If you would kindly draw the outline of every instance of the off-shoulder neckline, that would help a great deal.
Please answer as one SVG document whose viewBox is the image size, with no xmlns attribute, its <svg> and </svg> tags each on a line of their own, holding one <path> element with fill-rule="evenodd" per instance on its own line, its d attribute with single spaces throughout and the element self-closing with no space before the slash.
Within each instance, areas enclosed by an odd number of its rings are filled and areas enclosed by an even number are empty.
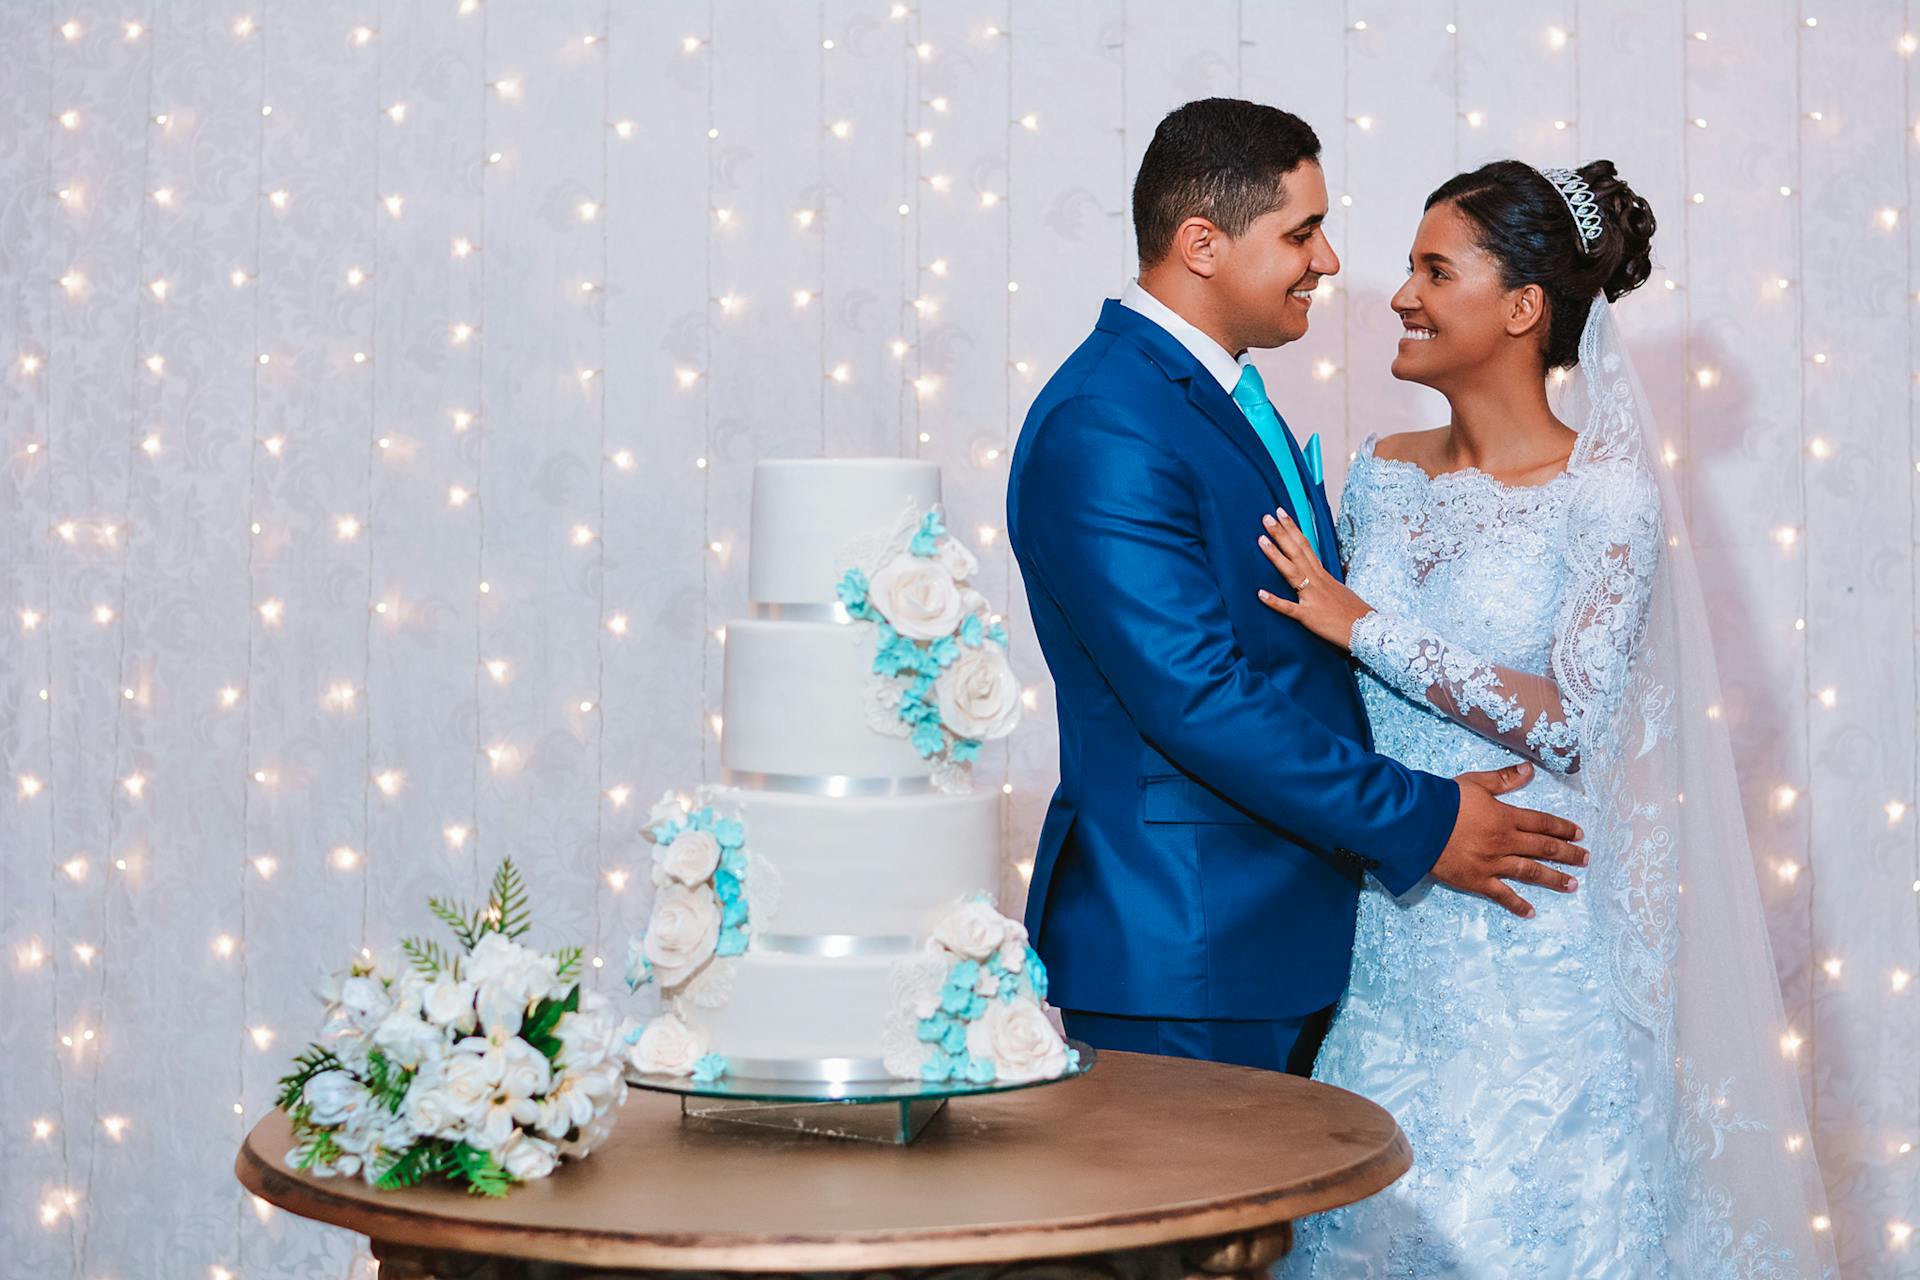
<svg viewBox="0 0 1920 1280">
<path fill-rule="evenodd" d="M 1521 495 L 1548 491 L 1575 472 L 1571 466 L 1564 467 L 1548 480 L 1537 484 L 1517 485 L 1505 483 L 1478 467 L 1469 467 L 1437 474 L 1430 473 L 1416 461 L 1380 457 L 1377 452 L 1378 433 L 1366 437 L 1360 453 L 1364 459 L 1376 466 L 1405 468 L 1429 487 L 1440 487 L 1452 482 L 1462 482 L 1476 479 L 1502 492 Z"/>
</svg>

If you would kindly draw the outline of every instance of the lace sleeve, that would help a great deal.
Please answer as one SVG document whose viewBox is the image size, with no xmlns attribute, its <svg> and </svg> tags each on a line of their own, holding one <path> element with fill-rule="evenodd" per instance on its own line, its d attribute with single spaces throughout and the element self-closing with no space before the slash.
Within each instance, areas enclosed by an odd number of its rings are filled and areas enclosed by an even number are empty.
<svg viewBox="0 0 1920 1280">
<path fill-rule="evenodd" d="M 1596 711 L 1604 719 L 1619 699 L 1632 650 L 1643 627 L 1662 535 L 1658 492 L 1651 477 L 1628 463 L 1600 465 L 1575 480 L 1567 525 L 1568 584 L 1556 622 L 1548 675 L 1521 672 L 1492 663 L 1407 617 L 1375 610 L 1353 625 L 1351 654 L 1397 691 L 1428 703 L 1471 730 L 1563 775 L 1578 771 L 1582 753 L 1582 727 Z"/>
</svg>

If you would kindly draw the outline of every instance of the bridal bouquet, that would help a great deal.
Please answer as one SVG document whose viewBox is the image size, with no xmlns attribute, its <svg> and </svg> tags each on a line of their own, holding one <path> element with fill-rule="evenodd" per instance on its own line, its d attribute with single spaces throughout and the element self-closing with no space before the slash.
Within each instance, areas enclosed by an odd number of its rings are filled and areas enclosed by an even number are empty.
<svg viewBox="0 0 1920 1280">
<path fill-rule="evenodd" d="M 408 938 L 396 952 L 363 957 L 329 979 L 320 992 L 327 1005 L 322 1033 L 281 1081 L 278 1105 L 290 1115 L 296 1144 L 287 1157 L 290 1166 L 324 1176 L 359 1176 L 380 1189 L 406 1187 L 437 1174 L 485 1195 L 502 1196 L 515 1183 L 547 1176 L 563 1156 L 583 1157 L 609 1134 L 625 1093 L 620 1055 L 623 1035 L 605 997 L 579 986 L 580 946 L 542 954 L 517 941 L 530 930 L 526 892 L 510 859 L 497 869 L 486 904 L 475 910 L 435 898 L 428 905 L 460 944 L 454 952 L 435 942 Z"/>
</svg>

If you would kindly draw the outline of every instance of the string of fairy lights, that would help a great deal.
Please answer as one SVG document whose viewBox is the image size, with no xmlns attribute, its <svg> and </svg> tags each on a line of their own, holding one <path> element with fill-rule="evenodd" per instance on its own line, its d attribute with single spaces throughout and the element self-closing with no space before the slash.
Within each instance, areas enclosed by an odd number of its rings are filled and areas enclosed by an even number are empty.
<svg viewBox="0 0 1920 1280">
<path fill-rule="evenodd" d="M 47 1231 L 65 1231 L 78 1265 L 85 1267 L 94 1246 L 89 1201 L 101 1155 L 121 1141 L 136 1120 L 102 1101 L 100 1040 L 110 993 L 126 980 L 125 962 L 101 949 L 100 939 L 111 933 L 119 911 L 137 909 L 96 882 L 77 905 L 62 885 L 87 886 L 89 858 L 60 848 L 63 799 L 48 780 L 60 775 L 51 686 L 59 665 L 55 657 L 60 548 L 77 545 L 82 534 L 117 554 L 117 595 L 92 607 L 93 624 L 118 627 L 113 657 L 121 692 L 109 735 L 111 757 L 105 853 L 112 867 L 127 872 L 141 841 L 155 835 L 144 815 L 134 815 L 150 784 L 138 766 L 122 774 L 121 757 L 140 738 L 131 717 L 151 706 L 139 637 L 127 634 L 135 541 L 140 532 L 130 516 L 142 497 L 128 467 L 119 517 L 57 513 L 52 339 L 62 308 L 98 301 L 101 291 L 89 288 L 88 263 L 72 262 L 45 292 L 46 306 L 35 317 L 49 341 L 27 344 L 13 358 L 15 378 L 28 385 L 32 415 L 43 427 L 14 452 L 16 463 L 38 469 L 37 488 L 52 536 L 34 547 L 21 579 L 45 599 L 26 603 L 18 614 L 22 635 L 38 641 L 37 656 L 49 686 L 39 690 L 47 752 L 36 772 L 21 768 L 16 777 L 16 803 L 43 806 L 48 850 L 49 925 L 58 935 L 71 930 L 85 935 L 51 942 L 34 937 L 13 946 L 17 972 L 46 972 L 53 984 L 49 1007 L 56 1048 L 50 1084 L 61 1121 L 34 1116 L 28 1127 L 33 1142 L 57 1148 L 60 1183 L 42 1188 L 34 1209 Z M 934 131 L 956 107 L 945 94 L 930 93 L 928 67 L 942 54 L 928 39 L 918 5 L 875 3 L 873 20 L 897 24 L 903 86 L 898 245 L 903 270 L 898 333 L 886 342 L 898 382 L 867 394 L 896 396 L 902 455 L 922 455 L 935 445 L 930 409 L 942 388 L 942 376 L 926 343 L 940 308 L 939 290 L 962 286 L 949 246 L 928 244 L 927 223 L 916 215 L 928 201 L 967 196 L 959 182 L 933 164 Z M 599 187 L 572 212 L 584 223 L 596 223 L 599 240 L 597 279 L 579 282 L 581 297 L 593 308 L 596 347 L 592 365 L 577 371 L 582 388 L 597 395 L 594 424 L 601 460 L 595 489 L 595 524 L 574 525 L 572 543 L 597 545 L 594 607 L 601 624 L 593 650 L 596 690 L 571 708 L 590 715 L 597 773 L 592 915 L 596 950 L 602 946 L 604 891 L 623 892 L 629 872 L 608 860 L 609 812 L 624 808 L 637 792 L 633 783 L 614 780 L 607 762 L 603 697 L 610 647 L 629 633 L 629 615 L 608 594 L 606 534 L 610 510 L 607 467 L 630 472 L 637 465 L 631 450 L 613 448 L 603 381 L 615 336 L 609 333 L 605 293 L 610 266 L 607 217 L 612 147 L 636 135 L 635 121 L 607 118 L 599 149 Z M 230 36 L 260 62 L 253 172 L 258 184 L 249 265 L 232 267 L 229 284 L 252 295 L 245 302 L 256 354 L 247 381 L 247 682 L 260 678 L 259 642 L 286 623 L 287 603 L 271 587 L 262 546 L 265 470 L 289 447 L 285 432 L 263 422 L 262 377 L 274 355 L 259 281 L 271 264 L 264 252 L 264 231 L 273 215 L 286 211 L 295 194 L 269 181 L 268 38 L 275 22 L 265 0 L 252 13 L 235 15 Z M 450 250 L 455 261 L 474 259 L 479 311 L 448 324 L 448 342 L 474 346 L 475 400 L 451 412 L 456 437 L 476 427 L 471 476 L 448 486 L 448 508 L 468 508 L 476 514 L 476 605 L 484 611 L 492 588 L 482 497 L 489 481 L 485 418 L 489 350 L 486 254 L 490 184 L 509 177 L 495 149 L 496 112 L 517 101 L 525 87 L 518 73 L 493 78 L 486 0 L 445 0 L 455 21 L 478 18 L 482 83 L 480 87 L 480 175 L 476 238 L 455 236 Z M 719 505 L 709 460 L 715 447 L 712 386 L 714 327 L 749 300 L 733 289 L 716 293 L 715 238 L 728 232 L 737 211 L 719 204 L 715 3 L 708 0 L 704 33 L 679 40 L 679 52 L 704 59 L 707 143 L 703 168 L 708 215 L 702 284 L 712 308 L 698 365 L 677 365 L 670 374 L 679 391 L 699 395 L 699 502 L 709 555 L 702 557 L 701 589 L 708 606 L 707 637 L 724 646 L 718 595 L 733 547 L 711 530 Z M 139 287 L 135 304 L 136 363 L 130 374 L 129 461 L 161 452 L 160 436 L 141 401 L 173 363 L 189 357 L 166 350 L 151 331 L 173 291 L 189 281 L 148 274 L 148 255 L 158 253 L 159 226 L 193 197 L 153 172 L 153 141 L 166 133 L 174 112 L 156 98 L 152 59 L 145 65 L 144 115 L 149 123 L 142 147 L 139 214 L 132 251 Z M 975 179 L 973 197 L 980 212 L 1005 219 L 1004 398 L 1009 409 L 995 436 L 981 436 L 965 449 L 972 464 L 986 471 L 1004 468 L 1017 427 L 1018 394 L 1045 365 L 1025 356 L 1014 331 L 1020 284 L 1014 279 L 1014 164 L 1018 138 L 1041 127 L 1036 115 L 1019 113 L 1015 68 L 1029 66 L 1017 58 L 1012 0 L 974 30 L 982 42 L 1003 44 L 1006 114 L 999 145 L 1007 162 L 998 180 Z M 1803 640 L 1815 597 L 1807 570 L 1809 468 L 1837 455 L 1832 443 L 1809 428 L 1809 387 L 1830 359 L 1810 344 L 1805 307 L 1796 308 L 1795 330 L 1803 358 L 1797 372 L 1800 524 L 1783 525 L 1772 531 L 1781 553 L 1800 557 L 1796 660 L 1808 702 L 1832 710 L 1837 689 L 1820 686 Z M 274 1044 L 278 1031 L 254 1019 L 248 900 L 273 878 L 275 856 L 242 847 L 236 932 L 215 934 L 210 946 L 217 957 L 234 960 L 244 1035 L 234 1037 L 236 1098 L 246 1098 L 258 1055 Z M 374 854 L 371 832 L 375 792 L 392 798 L 406 787 L 402 763 L 376 759 L 376 727 L 364 677 L 359 686 L 336 680 L 326 697 L 338 709 L 358 708 L 368 765 L 361 783 L 362 848 L 340 845 L 325 852 L 335 870 L 360 873 L 360 934 L 364 946 L 369 928 Z M 372 673 L 378 620 L 387 617 L 395 602 L 378 587 L 373 501 L 383 459 L 401 459 L 381 427 L 382 370 L 372 368 L 367 389 L 367 511 L 334 516 L 331 532 L 341 543 L 364 537 L 367 585 L 364 671 Z M 870 127 L 877 138 L 891 131 L 872 121 L 828 118 L 827 70 L 838 46 L 825 0 L 818 7 L 817 193 L 792 213 L 791 231 L 814 234 L 829 213 L 829 149 L 841 144 L 868 145 L 862 135 Z M 1801 99 L 1820 18 L 1803 5 L 1795 11 L 1795 114 L 1802 131 L 1794 146 L 1794 171 L 1777 194 L 1794 202 L 1792 274 L 1772 280 L 1771 296 L 1784 299 L 1804 274 L 1809 234 L 1799 199 L 1805 149 L 1821 136 L 1822 112 Z M 830 349 L 827 242 L 819 237 L 816 279 L 766 284 L 790 289 L 796 315 L 814 308 L 821 372 L 821 442 L 828 441 L 835 390 L 855 384 L 867 362 Z M 1690 8 L 1680 10 L 1677 38 L 1684 42 L 1680 97 L 1684 143 L 1679 151 L 1685 195 L 1678 219 L 1683 256 L 1689 261 L 1707 193 L 1694 189 L 1690 149 L 1709 122 L 1694 114 L 1692 60 L 1712 36 L 1694 27 Z M 1794 814 L 1803 847 L 1771 863 L 1780 886 L 1804 893 L 1807 938 L 1815 938 L 1813 787 L 1782 780 L 1768 794 L 1775 815 Z M 518 766 L 519 747 L 489 732 L 484 693 L 512 676 L 512 664 L 487 650 L 484 627 L 476 617 L 472 671 L 476 744 L 470 778 L 477 803 L 482 788 L 482 754 L 497 772 Z M 1666 460 L 1691 482 L 1684 463 L 1693 456 L 1694 396 L 1707 396 L 1720 384 L 1720 371 L 1696 362 L 1691 291 L 1669 273 L 1665 289 L 1681 291 L 1684 373 L 1678 443 Z M 372 161 L 371 255 L 367 268 L 348 267 L 349 286 L 368 282 L 374 323 L 366 335 L 369 350 L 377 345 L 383 226 L 403 215 L 406 192 L 386 189 L 379 147 Z M 343 19 L 343 37 L 355 48 L 368 48 L 375 109 L 395 128 L 409 122 L 409 103 L 389 102 L 379 0 L 360 23 Z M 1343 237 L 1352 233 L 1351 159 L 1356 134 L 1373 134 L 1379 123 L 1351 100 L 1355 43 L 1345 41 L 1340 162 L 1348 189 L 1336 198 Z M 78 214 L 89 208 L 86 187 L 59 172 L 60 152 L 48 146 L 43 240 L 50 250 L 61 241 L 60 213 Z M 128 20 L 96 31 L 76 17 L 53 24 L 47 34 L 48 66 L 62 51 L 89 39 L 118 39 L 131 44 L 159 35 L 144 20 Z M 237 799 L 242 830 L 251 832 L 255 786 L 268 787 L 278 778 L 272 761 L 255 760 L 254 716 L 245 715 L 244 756 L 253 787 L 243 784 Z M 1487 112 L 1461 100 L 1460 41 L 1451 44 L 1456 162 L 1467 138 L 1488 125 Z M 605 45 L 614 31 L 611 0 L 600 11 L 599 28 L 578 38 L 599 54 L 601 114 L 613 117 L 612 76 Z M 1811 1073 L 1818 1050 L 1811 988 L 1798 1028 L 1789 1027 L 1780 1048 Z M 46 115 L 51 140 L 89 129 L 93 122 L 81 108 L 57 102 L 57 81 L 49 75 Z M 703 653 L 701 737 L 710 750 L 723 731 L 711 687 L 717 649 Z M 468 854 L 470 875 L 477 880 L 480 834 L 472 818 L 450 823 L 442 831 L 450 852 Z M 1339 359 L 1314 362 L 1310 376 L 1346 386 L 1351 357 L 1351 316 L 1342 314 Z M 1007 582 L 1013 584 L 1016 566 L 996 518 L 974 530 L 981 550 L 998 553 Z M 1903 1216 L 1887 1220 L 1878 1245 L 1887 1251 L 1909 1248 L 1914 1225 Z M 1580 36 L 1578 0 L 1572 28 L 1548 27 L 1542 37 L 1547 51 L 1565 51 Z M 1909 993 L 1915 975 L 1899 966 L 1884 974 L 1885 989 L 1893 997 Z M 1370 25 L 1354 0 L 1346 0 L 1342 20 L 1349 36 L 1365 33 Z M 1902 86 L 1902 134 L 1920 138 L 1909 82 Z M 1235 81 L 1243 83 L 1244 3 L 1235 12 Z M 1906 208 L 1882 208 L 1873 224 L 1890 233 L 1906 223 Z M 1435 25 L 1457 38 L 1462 28 L 1461 4 L 1454 0 Z M 1890 828 L 1909 820 L 1910 798 L 1892 798 L 1884 806 Z M 1843 970 L 1842 956 L 1829 952 L 1815 958 L 1826 979 L 1837 982 Z M 1920 467 L 1920 417 L 1909 391 L 1909 442 Z M 247 683 L 216 692 L 222 710 L 233 710 L 247 697 Z M 1802 716 L 1801 750 L 1810 770 L 1815 744 L 1812 716 Z M 85 1138 L 67 1132 L 70 1109 L 91 1107 Z M 1123 108 L 1130 90 L 1123 24 L 1118 71 Z M 1896 1131 L 1888 1136 L 1895 1156 L 1911 1153 L 1916 1134 Z M 1920 830 L 1916 831 L 1913 888 L 1920 927 Z M 236 1204 L 234 1256 L 238 1258 L 248 1201 Z M 1913 502 L 1910 524 L 1916 555 L 1920 555 L 1920 496 Z M 232 1280 L 231 1259 L 209 1263 L 210 1280 Z M 1917 297 L 1911 241 L 1906 245 L 1905 272 L 1910 297 Z M 246 1125 L 244 1102 L 234 1102 L 236 1141 Z M 1579 119 L 1548 122 L 1578 139 Z M 1911 57 L 1916 39 L 1900 36 L 1894 52 Z M 1573 59 L 1573 100 L 1580 102 L 1580 59 Z M 62 995 L 78 992 L 80 1008 L 62 1008 Z M 1909 201 L 1913 182 L 1911 152 L 1904 168 Z M 1038 708 L 1039 689 L 1024 692 L 1029 711 Z M 1920 757 L 1915 757 L 1913 795 L 1920 796 Z M 1920 665 L 1920 628 L 1916 628 L 1912 660 Z M 842 193 L 843 198 L 880 199 L 872 192 Z M 263 1201 L 251 1203 L 263 1222 L 270 1211 Z M 355 365 L 372 363 L 368 351 L 354 352 Z M 1349 432 L 1353 397 L 1342 397 Z M 1908 318 L 1908 347 L 1914 349 L 1913 320 Z M 1122 192 L 1130 187 L 1131 173 L 1122 173 Z M 1322 283 L 1325 298 L 1335 292 L 1331 282 Z"/>
</svg>

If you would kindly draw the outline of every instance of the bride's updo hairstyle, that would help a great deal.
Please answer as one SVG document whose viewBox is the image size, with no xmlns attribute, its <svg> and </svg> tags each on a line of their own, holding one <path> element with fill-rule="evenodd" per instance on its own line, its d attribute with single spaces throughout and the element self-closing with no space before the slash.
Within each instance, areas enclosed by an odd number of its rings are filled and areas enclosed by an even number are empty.
<svg viewBox="0 0 1920 1280">
<path fill-rule="evenodd" d="M 1577 365 L 1579 341 L 1595 297 L 1604 294 L 1609 303 L 1644 284 L 1652 273 L 1651 243 L 1657 223 L 1650 205 L 1621 180 L 1611 160 L 1596 160 L 1575 171 L 1591 190 L 1594 212 L 1599 215 L 1599 235 L 1586 240 L 1568 203 L 1552 180 L 1525 163 L 1504 159 L 1450 179 L 1427 198 L 1425 210 L 1448 201 L 1476 228 L 1479 247 L 1499 262 L 1503 287 L 1511 290 L 1530 283 L 1541 285 L 1550 307 L 1544 364 L 1549 371 Z"/>
</svg>

